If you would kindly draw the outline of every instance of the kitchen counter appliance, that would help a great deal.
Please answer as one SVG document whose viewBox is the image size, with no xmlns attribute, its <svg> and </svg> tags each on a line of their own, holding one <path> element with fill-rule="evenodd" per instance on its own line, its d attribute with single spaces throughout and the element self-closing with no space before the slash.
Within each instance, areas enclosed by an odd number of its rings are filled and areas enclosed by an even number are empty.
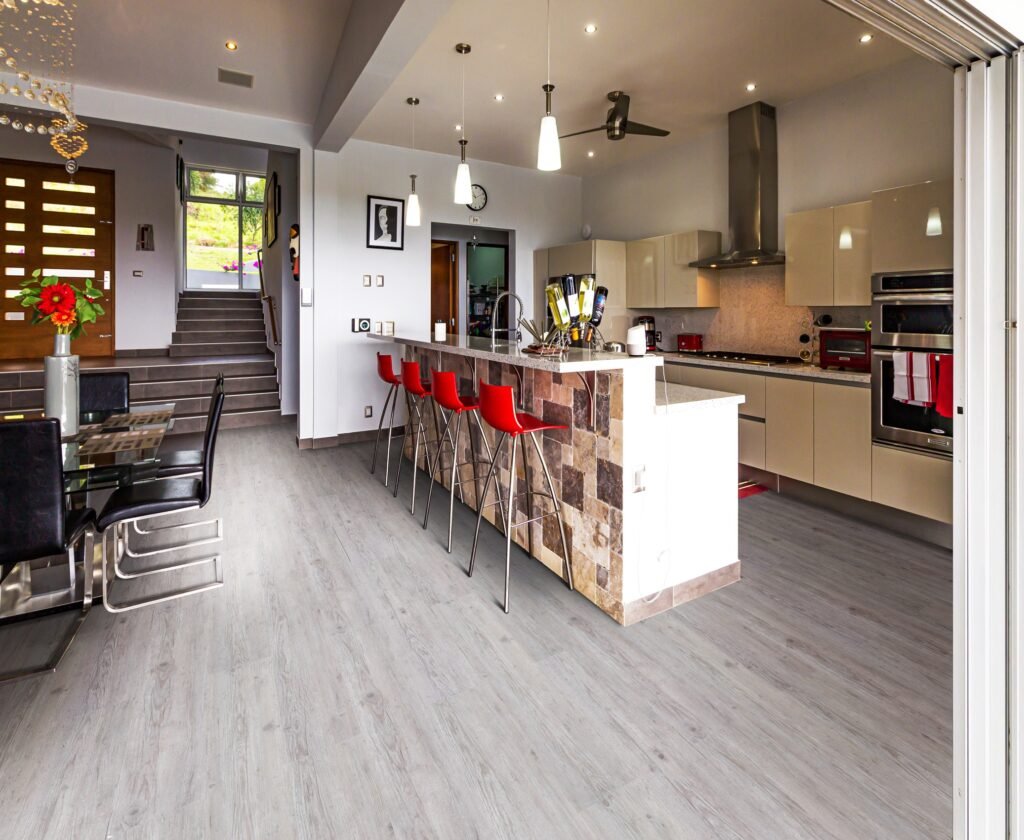
<svg viewBox="0 0 1024 840">
<path fill-rule="evenodd" d="M 703 350 L 703 334 L 683 333 L 677 335 L 677 349 L 680 352 L 699 351 Z"/>
<path fill-rule="evenodd" d="M 738 362 L 767 366 L 790 364 L 804 364 L 799 357 L 751 353 L 740 351 L 683 351 L 680 355 L 690 358 Z"/>
<path fill-rule="evenodd" d="M 640 316 L 635 319 L 635 326 L 644 326 L 646 338 L 646 348 L 648 352 L 657 351 L 657 346 L 655 320 L 653 316 Z"/>
<path fill-rule="evenodd" d="M 819 366 L 823 369 L 834 369 L 869 372 L 871 368 L 871 333 L 865 329 L 853 329 L 831 328 L 819 330 Z"/>
</svg>

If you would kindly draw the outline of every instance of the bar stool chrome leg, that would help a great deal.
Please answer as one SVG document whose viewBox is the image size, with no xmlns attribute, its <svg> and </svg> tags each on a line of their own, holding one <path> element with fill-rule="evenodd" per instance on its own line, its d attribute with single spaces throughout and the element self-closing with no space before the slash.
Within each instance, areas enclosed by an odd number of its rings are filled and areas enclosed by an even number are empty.
<svg viewBox="0 0 1024 840">
<path fill-rule="evenodd" d="M 510 442 L 510 468 L 507 508 L 506 537 L 506 561 L 503 610 L 507 614 L 509 610 L 509 594 L 511 554 L 512 530 L 512 523 L 516 502 L 515 492 L 517 480 L 516 469 L 516 454 L 517 448 L 514 436 Z"/>
<path fill-rule="evenodd" d="M 379 444 L 385 418 L 386 418 L 389 403 L 394 396 L 397 403 L 396 393 L 398 385 L 391 385 L 380 413 L 380 419 L 376 436 L 372 460 L 371 459 L 370 473 L 374 475 L 377 460 Z M 390 447 L 390 431 L 389 429 L 388 440 L 388 444 Z M 385 484 L 387 481 L 387 475 L 385 475 Z"/>
<path fill-rule="evenodd" d="M 390 463 L 390 459 L 392 444 L 392 439 L 394 424 L 394 418 L 398 400 L 398 386 L 393 386 L 395 390 L 394 397 L 391 404 L 391 410 L 388 422 L 387 439 L 387 448 L 385 462 L 385 468 L 384 485 L 388 486 Z"/>
<path fill-rule="evenodd" d="M 530 431 L 529 435 L 539 458 L 554 508 L 555 514 L 558 524 L 563 551 L 563 559 L 564 579 L 569 589 L 574 589 L 570 559 L 561 511 L 561 503 L 555 491 L 552 479 L 544 457 L 534 433 Z"/>
<path fill-rule="evenodd" d="M 478 513 L 469 567 L 467 573 L 470 578 L 474 573 L 480 531 L 488 490 L 492 479 L 494 479 L 497 498 L 501 499 L 500 488 L 495 477 L 496 468 L 502 445 L 508 434 L 502 433 L 495 445 L 495 449 L 478 501 Z"/>
</svg>

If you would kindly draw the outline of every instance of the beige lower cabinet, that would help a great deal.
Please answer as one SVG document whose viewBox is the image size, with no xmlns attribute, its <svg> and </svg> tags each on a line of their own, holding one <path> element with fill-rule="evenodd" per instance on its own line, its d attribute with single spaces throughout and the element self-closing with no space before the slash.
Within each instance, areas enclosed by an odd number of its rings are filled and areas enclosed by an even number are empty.
<svg viewBox="0 0 1024 840">
<path fill-rule="evenodd" d="M 953 489 L 953 468 L 952 459 L 877 445 L 872 445 L 872 501 L 945 523 L 952 523 Z"/>
<path fill-rule="evenodd" d="M 810 381 L 766 376 L 765 425 L 765 470 L 808 483 L 814 483 L 814 383 Z"/>
<path fill-rule="evenodd" d="M 867 388 L 819 382 L 814 382 L 814 444 L 813 473 L 815 486 L 863 499 L 871 500 L 872 494 L 871 391 Z"/>
<path fill-rule="evenodd" d="M 739 463 L 762 470 L 765 470 L 765 423 L 759 420 L 740 416 L 739 421 Z"/>
</svg>

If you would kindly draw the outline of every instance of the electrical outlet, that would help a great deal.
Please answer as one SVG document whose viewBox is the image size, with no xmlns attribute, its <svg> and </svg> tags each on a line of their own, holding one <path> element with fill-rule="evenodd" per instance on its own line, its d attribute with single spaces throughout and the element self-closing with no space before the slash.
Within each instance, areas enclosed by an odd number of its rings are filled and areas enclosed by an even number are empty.
<svg viewBox="0 0 1024 840">
<path fill-rule="evenodd" d="M 661 343 L 662 339 L 662 332 L 660 331 L 656 331 L 655 334 L 655 339 L 656 343 Z"/>
<path fill-rule="evenodd" d="M 365 405 L 364 408 L 364 418 L 371 418 L 373 415 L 373 409 L 372 405 Z"/>
<path fill-rule="evenodd" d="M 635 470 L 634 475 L 634 493 L 640 493 L 646 491 L 646 469 L 644 465 Z"/>
<path fill-rule="evenodd" d="M 481 218 L 478 216 L 471 216 L 469 220 L 471 225 L 481 225 Z"/>
</svg>

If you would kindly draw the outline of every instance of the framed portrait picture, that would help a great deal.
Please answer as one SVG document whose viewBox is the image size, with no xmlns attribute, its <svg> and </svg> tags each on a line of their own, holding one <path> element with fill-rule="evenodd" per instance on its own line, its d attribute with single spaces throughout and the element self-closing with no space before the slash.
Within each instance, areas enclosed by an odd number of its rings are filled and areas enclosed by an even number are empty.
<svg viewBox="0 0 1024 840">
<path fill-rule="evenodd" d="M 367 196 L 367 248 L 373 248 L 395 250 L 404 250 L 404 200 L 375 196 Z"/>
<path fill-rule="evenodd" d="M 277 178 L 277 173 L 273 172 L 265 185 L 263 215 L 263 225 L 264 241 L 268 248 L 273 245 L 278 236 L 277 223 L 280 212 L 280 190 Z"/>
</svg>

